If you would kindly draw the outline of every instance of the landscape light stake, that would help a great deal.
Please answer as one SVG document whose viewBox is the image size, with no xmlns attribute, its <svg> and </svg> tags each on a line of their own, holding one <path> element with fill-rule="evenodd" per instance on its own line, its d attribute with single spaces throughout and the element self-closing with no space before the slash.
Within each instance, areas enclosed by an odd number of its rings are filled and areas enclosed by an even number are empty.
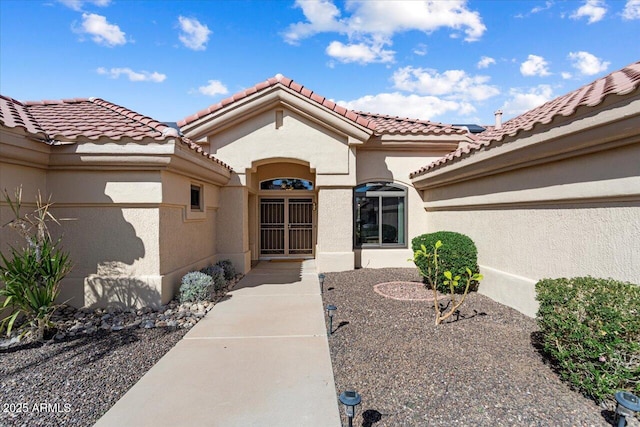
<svg viewBox="0 0 640 427">
<path fill-rule="evenodd" d="M 361 396 L 355 391 L 346 391 L 341 393 L 339 397 L 340 402 L 344 405 L 346 414 L 348 418 L 348 426 L 353 427 L 353 419 L 355 415 L 356 407 L 358 405 L 361 403 Z"/>
<path fill-rule="evenodd" d="M 636 412 L 640 412 L 640 398 L 629 392 L 625 391 L 619 391 L 615 393 L 615 398 L 617 402 L 616 413 L 617 423 L 617 427 L 623 427 L 627 425 L 626 417 L 632 418 Z"/>
<path fill-rule="evenodd" d="M 332 321 L 335 310 L 337 310 L 337 306 L 333 305 L 330 304 L 326 306 L 327 313 L 329 318 L 329 327 L 327 335 L 329 336 L 332 335 Z"/>
<path fill-rule="evenodd" d="M 326 276 L 322 273 L 321 272 L 318 276 L 320 283 L 321 294 L 323 294 L 323 288 L 325 277 Z"/>
</svg>

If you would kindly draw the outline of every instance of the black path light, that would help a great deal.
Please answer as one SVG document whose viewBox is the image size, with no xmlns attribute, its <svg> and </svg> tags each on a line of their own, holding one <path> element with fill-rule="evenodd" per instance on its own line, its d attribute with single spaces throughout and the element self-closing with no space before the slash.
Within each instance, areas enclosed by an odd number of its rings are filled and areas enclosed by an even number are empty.
<svg viewBox="0 0 640 427">
<path fill-rule="evenodd" d="M 361 397 L 357 391 L 353 391 L 349 390 L 351 391 L 346 391 L 340 394 L 339 398 L 340 402 L 344 405 L 345 411 L 348 418 L 348 426 L 353 427 L 353 419 L 355 415 L 356 408 L 361 402 Z"/>
<path fill-rule="evenodd" d="M 326 306 L 326 310 L 329 318 L 329 327 L 327 335 L 329 336 L 332 335 L 332 321 L 334 314 L 335 310 L 338 308 L 334 305 L 330 304 Z"/>
<path fill-rule="evenodd" d="M 323 288 L 325 277 L 326 276 L 322 273 L 321 272 L 318 276 L 320 282 L 321 294 L 323 293 Z"/>
<path fill-rule="evenodd" d="M 623 427 L 627 425 L 626 417 L 632 418 L 636 412 L 640 412 L 640 398 L 629 392 L 625 391 L 619 391 L 615 393 L 615 398 L 617 402 L 616 413 L 616 417 L 618 421 L 617 426 L 619 427 Z"/>
</svg>

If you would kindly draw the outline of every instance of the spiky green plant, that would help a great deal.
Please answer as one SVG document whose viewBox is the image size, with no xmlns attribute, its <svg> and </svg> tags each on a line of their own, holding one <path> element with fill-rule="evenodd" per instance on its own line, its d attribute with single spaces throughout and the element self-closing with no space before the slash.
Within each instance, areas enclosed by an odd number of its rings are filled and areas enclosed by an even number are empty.
<svg viewBox="0 0 640 427">
<path fill-rule="evenodd" d="M 20 336 L 32 334 L 36 340 L 42 340 L 46 330 L 52 326 L 50 319 L 57 306 L 56 300 L 60 292 L 60 282 L 72 269 L 69 255 L 60 249 L 60 240 L 53 241 L 47 227 L 47 221 L 58 222 L 49 211 L 50 201 L 44 202 L 38 193 L 35 211 L 21 216 L 22 191 L 20 187 L 15 194 L 15 200 L 11 200 L 6 190 L 4 191 L 6 200 L 13 212 L 15 219 L 7 224 L 25 238 L 27 244 L 21 251 L 11 246 L 9 258 L 0 253 L 0 279 L 5 285 L 0 290 L 0 297 L 4 297 L 1 311 L 10 313 L 0 323 L 0 331 L 6 329 L 6 334 L 10 335 L 16 322 L 22 315 L 25 319 L 25 327 Z"/>
</svg>

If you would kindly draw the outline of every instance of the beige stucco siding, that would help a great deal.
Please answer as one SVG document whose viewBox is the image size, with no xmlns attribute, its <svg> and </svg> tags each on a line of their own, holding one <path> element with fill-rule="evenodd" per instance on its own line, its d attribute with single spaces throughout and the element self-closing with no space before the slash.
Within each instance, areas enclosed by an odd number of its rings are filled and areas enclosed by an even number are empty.
<svg viewBox="0 0 640 427">
<path fill-rule="evenodd" d="M 353 189 L 349 188 L 321 188 L 318 193 L 318 230 L 316 255 L 318 270 L 324 272 L 350 270 L 354 268 L 354 257 L 352 237 L 353 233 L 352 207 L 353 203 Z"/>
<path fill-rule="evenodd" d="M 425 195 L 429 231 L 452 230 L 467 234 L 474 240 L 478 248 L 480 264 L 486 277 L 480 288 L 481 292 L 531 315 L 537 311 L 534 287 L 535 281 L 547 277 L 568 277 L 590 275 L 640 283 L 640 162 L 640 144 L 635 143 L 612 149 L 426 190 Z"/>
<path fill-rule="evenodd" d="M 349 174 L 349 151 L 347 145 L 347 137 L 331 131 L 315 122 L 288 110 L 276 108 L 257 115 L 232 128 L 221 131 L 209 139 L 212 152 L 231 166 L 237 173 L 243 173 L 247 168 L 251 168 L 254 162 L 266 159 L 296 159 L 305 161 L 314 169 L 323 174 Z M 276 113 L 281 110 L 283 114 L 283 121 L 281 126 L 276 125 Z"/>
</svg>

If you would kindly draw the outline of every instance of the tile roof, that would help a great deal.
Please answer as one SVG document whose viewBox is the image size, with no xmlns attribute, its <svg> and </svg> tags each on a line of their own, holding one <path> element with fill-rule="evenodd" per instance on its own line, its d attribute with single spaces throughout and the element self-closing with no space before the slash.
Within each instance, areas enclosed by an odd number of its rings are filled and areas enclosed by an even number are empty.
<svg viewBox="0 0 640 427">
<path fill-rule="evenodd" d="M 29 112 L 26 106 L 22 103 L 12 98 L 0 95 L 0 123 L 9 128 L 14 128 L 18 127 L 23 129 L 32 134 L 45 134 L 45 131 L 39 126 L 37 122 Z"/>
<path fill-rule="evenodd" d="M 504 123 L 500 129 L 491 126 L 484 132 L 478 134 L 476 142 L 466 147 L 459 149 L 428 165 L 410 174 L 410 178 L 414 178 L 438 167 L 452 163 L 458 159 L 468 156 L 481 149 L 489 149 L 504 142 L 515 139 L 520 133 L 533 131 L 536 125 L 549 123 L 556 118 L 572 116 L 580 107 L 594 107 L 602 103 L 606 97 L 614 95 L 620 96 L 625 95 L 640 89 L 640 60 L 582 87 L 548 102 Z"/>
<path fill-rule="evenodd" d="M 202 149 L 202 147 L 186 138 L 180 136 L 177 130 L 163 123 L 120 106 L 98 98 L 84 98 L 49 101 L 22 102 L 0 95 L 0 124 L 10 128 L 20 127 L 31 133 L 42 137 L 45 142 L 53 144 L 57 141 L 72 141 L 84 138 L 95 140 L 102 138 L 113 140 L 127 139 L 140 140 L 149 138 L 155 140 L 164 140 L 168 138 L 176 138 L 192 150 L 231 170 L 230 167 Z"/>
<path fill-rule="evenodd" d="M 237 93 L 190 116 L 189 116 L 178 122 L 178 126 L 182 127 L 187 125 L 244 98 L 254 94 L 276 86 L 281 85 L 294 91 L 328 109 L 368 129 L 375 130 L 375 123 L 359 115 L 353 111 L 343 107 L 284 76 L 278 73 L 277 75 L 243 91 Z"/>
<path fill-rule="evenodd" d="M 124 138 L 139 140 L 147 138 L 158 140 L 178 136 L 177 131 L 162 123 L 140 114 L 98 98 L 90 98 L 88 99 L 70 99 L 55 101 L 46 101 L 24 102 L 25 106 L 38 123 L 53 140 L 74 140 L 80 138 L 87 138 L 93 140 L 105 137 L 115 141 Z"/>
<path fill-rule="evenodd" d="M 465 135 L 468 133 L 466 129 L 458 127 L 454 127 L 451 125 L 416 119 L 402 118 L 395 116 L 384 115 L 365 112 L 355 112 L 359 116 L 375 124 L 375 134 L 379 135 L 386 134 L 413 134 L 418 135 L 437 134 L 454 134 Z"/>
</svg>

